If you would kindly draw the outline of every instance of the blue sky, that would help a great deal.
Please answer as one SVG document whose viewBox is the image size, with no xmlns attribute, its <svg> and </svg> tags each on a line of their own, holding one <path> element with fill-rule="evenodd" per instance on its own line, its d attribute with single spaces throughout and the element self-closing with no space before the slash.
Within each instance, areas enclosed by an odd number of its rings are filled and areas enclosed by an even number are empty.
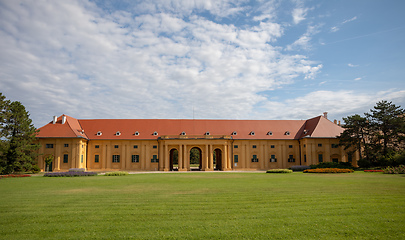
<svg viewBox="0 0 405 240">
<path fill-rule="evenodd" d="M 356 113 L 363 114 L 381 100 L 388 100 L 405 107 L 405 14 L 405 1 L 364 0 L 346 1 L 287 0 L 279 1 L 190 0 L 122 1 L 89 1 L 85 0 L 67 1 L 12 1 L 0 0 L 0 90 L 8 99 L 20 101 L 25 105 L 37 127 L 45 125 L 55 115 L 66 114 L 79 119 L 100 118 L 184 118 L 217 119 L 306 119 L 320 115 L 327 110 L 332 121 Z"/>
</svg>

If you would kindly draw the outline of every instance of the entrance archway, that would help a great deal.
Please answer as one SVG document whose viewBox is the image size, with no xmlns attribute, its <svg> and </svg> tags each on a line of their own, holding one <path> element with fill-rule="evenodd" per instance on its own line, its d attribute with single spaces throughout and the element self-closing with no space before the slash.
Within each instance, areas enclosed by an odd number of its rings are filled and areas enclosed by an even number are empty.
<svg viewBox="0 0 405 240">
<path fill-rule="evenodd" d="M 190 170 L 196 170 L 200 171 L 202 168 L 202 153 L 201 149 L 197 147 L 193 147 L 190 151 Z"/>
<path fill-rule="evenodd" d="M 221 149 L 218 149 L 218 148 L 214 150 L 213 155 L 215 169 L 213 170 L 222 170 L 222 153 Z"/>
<path fill-rule="evenodd" d="M 178 150 L 174 148 L 170 150 L 170 171 L 171 171 L 175 170 L 174 165 L 177 166 L 176 170 L 178 170 Z"/>
</svg>

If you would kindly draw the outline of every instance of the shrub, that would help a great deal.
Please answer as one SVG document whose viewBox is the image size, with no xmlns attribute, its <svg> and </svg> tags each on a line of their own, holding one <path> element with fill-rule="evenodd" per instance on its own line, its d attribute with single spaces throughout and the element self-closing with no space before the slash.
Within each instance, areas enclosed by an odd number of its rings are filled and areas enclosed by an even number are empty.
<svg viewBox="0 0 405 240">
<path fill-rule="evenodd" d="M 309 169 L 302 171 L 305 173 L 351 173 L 355 171 L 351 169 L 333 168 L 318 168 L 316 169 Z"/>
<path fill-rule="evenodd" d="M 98 174 L 95 172 L 90 172 L 74 171 L 70 171 L 68 172 L 49 172 L 44 174 L 44 177 L 71 177 L 88 176 L 95 176 Z"/>
<path fill-rule="evenodd" d="M 312 168 L 310 166 L 300 165 L 294 165 L 296 166 L 291 166 L 291 170 L 296 171 L 301 171 Z"/>
<path fill-rule="evenodd" d="M 34 174 L 35 174 L 41 171 L 41 170 L 37 165 L 33 165 L 35 166 L 32 166 L 31 172 Z"/>
<path fill-rule="evenodd" d="M 387 167 L 387 168 L 383 170 L 385 171 L 382 173 L 387 174 L 405 174 L 405 165 L 401 165 L 397 167 Z"/>
<path fill-rule="evenodd" d="M 69 169 L 69 172 L 85 172 L 85 169 L 83 168 L 73 168 Z"/>
<path fill-rule="evenodd" d="M 287 169 L 269 169 L 271 170 L 267 170 L 266 173 L 291 173 L 294 171 Z"/>
<path fill-rule="evenodd" d="M 376 170 L 370 169 L 368 170 L 364 170 L 364 172 L 384 172 L 384 170 L 374 169 Z"/>
<path fill-rule="evenodd" d="M 105 176 L 124 176 L 129 174 L 128 172 L 122 171 L 117 171 L 113 172 L 109 172 L 105 173 Z"/>
<path fill-rule="evenodd" d="M 354 168 L 351 163 L 347 162 L 338 162 L 340 163 L 332 162 L 324 162 L 314 165 L 310 165 L 311 169 L 324 168 L 337 168 L 348 169 L 352 169 Z"/>
</svg>

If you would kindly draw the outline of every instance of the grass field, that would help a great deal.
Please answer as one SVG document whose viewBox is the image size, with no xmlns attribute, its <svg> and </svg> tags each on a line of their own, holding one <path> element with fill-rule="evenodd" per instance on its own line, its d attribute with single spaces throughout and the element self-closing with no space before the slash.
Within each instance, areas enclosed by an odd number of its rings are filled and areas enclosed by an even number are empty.
<svg viewBox="0 0 405 240">
<path fill-rule="evenodd" d="M 388 175 L 380 173 L 322 174 L 305 174 L 301 173 L 283 174 L 220 172 L 188 172 L 186 173 L 161 173 L 139 174 L 117 177 L 98 176 L 94 177 L 60 178 L 48 178 L 37 176 L 26 178 L 9 178 L 0 180 L 0 239 L 405 239 L 405 175 Z"/>
</svg>

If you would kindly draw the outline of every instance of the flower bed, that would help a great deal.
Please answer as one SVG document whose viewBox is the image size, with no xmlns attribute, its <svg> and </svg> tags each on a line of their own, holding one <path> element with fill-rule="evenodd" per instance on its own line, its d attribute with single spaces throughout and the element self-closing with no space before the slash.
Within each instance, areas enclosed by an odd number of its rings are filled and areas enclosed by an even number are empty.
<svg viewBox="0 0 405 240">
<path fill-rule="evenodd" d="M 384 172 L 384 170 L 364 170 L 364 172 Z"/>
<path fill-rule="evenodd" d="M 80 172 L 74 171 L 71 171 L 67 172 L 54 172 L 46 173 L 45 172 L 44 177 L 72 177 L 89 176 L 95 176 L 98 174 L 95 172 L 84 172 L 78 171 Z"/>
<path fill-rule="evenodd" d="M 294 171 L 287 169 L 269 169 L 271 170 L 267 170 L 266 173 L 291 173 Z"/>
<path fill-rule="evenodd" d="M 1 174 L 0 179 L 3 178 L 9 178 L 24 177 L 31 177 L 31 175 L 25 174 L 10 174 L 6 175 L 2 175 Z"/>
<path fill-rule="evenodd" d="M 318 168 L 316 169 L 309 169 L 302 171 L 305 173 L 351 173 L 355 171 L 351 169 L 331 168 Z"/>
<path fill-rule="evenodd" d="M 384 171 L 384 174 L 405 174 L 405 166 L 403 165 L 401 165 L 397 167 L 388 167 L 382 171 Z"/>
</svg>

